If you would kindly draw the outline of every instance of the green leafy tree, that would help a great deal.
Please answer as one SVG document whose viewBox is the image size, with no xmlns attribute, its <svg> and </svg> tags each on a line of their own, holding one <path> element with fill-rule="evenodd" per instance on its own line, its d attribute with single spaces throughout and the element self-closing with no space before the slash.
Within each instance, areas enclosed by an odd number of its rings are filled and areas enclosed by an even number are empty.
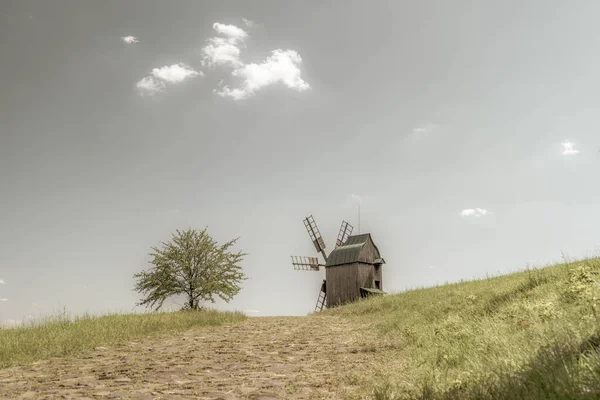
<svg viewBox="0 0 600 400">
<path fill-rule="evenodd" d="M 241 252 L 233 253 L 227 250 L 237 242 L 238 238 L 232 240 L 222 245 L 218 245 L 207 232 L 206 228 L 200 232 L 190 229 L 183 231 L 177 230 L 170 242 L 162 242 L 160 247 L 152 247 L 152 267 L 148 270 L 133 275 L 137 280 L 134 290 L 145 296 L 138 304 L 159 310 L 166 299 L 172 296 L 185 295 L 187 299 L 184 309 L 198 310 L 201 301 L 210 301 L 214 303 L 216 295 L 228 303 L 241 289 L 241 282 L 247 279 L 240 264 L 246 254 Z"/>
</svg>

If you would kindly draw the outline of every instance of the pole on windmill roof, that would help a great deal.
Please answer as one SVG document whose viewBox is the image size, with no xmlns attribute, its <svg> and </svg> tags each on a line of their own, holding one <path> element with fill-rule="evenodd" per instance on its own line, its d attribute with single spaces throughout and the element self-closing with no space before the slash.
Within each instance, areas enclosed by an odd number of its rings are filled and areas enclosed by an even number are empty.
<svg viewBox="0 0 600 400">
<path fill-rule="evenodd" d="M 358 233 L 359 235 L 361 230 L 360 227 L 360 207 L 362 200 L 361 196 L 354 194 L 351 195 L 351 196 L 354 201 L 356 201 L 357 207 L 357 211 L 358 229 Z"/>
<path fill-rule="evenodd" d="M 360 201 L 359 199 L 358 206 L 358 233 L 360 234 L 361 231 L 360 226 Z"/>
</svg>

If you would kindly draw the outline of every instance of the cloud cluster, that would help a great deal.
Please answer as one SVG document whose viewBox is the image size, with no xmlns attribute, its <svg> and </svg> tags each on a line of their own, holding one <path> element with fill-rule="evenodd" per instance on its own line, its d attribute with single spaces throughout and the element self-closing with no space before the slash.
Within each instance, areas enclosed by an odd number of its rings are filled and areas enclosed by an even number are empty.
<svg viewBox="0 0 600 400">
<path fill-rule="evenodd" d="M 157 68 L 153 68 L 150 76 L 145 77 L 138 81 L 136 85 L 143 93 L 151 95 L 163 91 L 166 87 L 166 83 L 179 83 L 187 79 L 203 75 L 202 71 L 197 71 L 183 63 L 177 63 L 169 66 L 165 66 Z"/>
<path fill-rule="evenodd" d="M 301 68 L 302 58 L 297 51 L 289 49 L 276 49 L 263 61 L 259 63 L 244 63 L 241 58 L 242 48 L 245 48 L 245 41 L 249 36 L 247 31 L 234 25 L 215 22 L 212 27 L 216 35 L 207 39 L 206 44 L 201 50 L 201 66 L 209 68 L 230 68 L 231 77 L 239 83 L 234 88 L 220 81 L 217 88 L 213 90 L 215 94 L 237 100 L 246 99 L 265 87 L 278 84 L 297 91 L 303 91 L 310 89 L 310 85 L 302 78 Z M 152 95 L 164 91 L 168 84 L 179 83 L 187 79 L 204 75 L 204 73 L 182 63 L 178 63 L 171 65 L 152 69 L 151 74 L 138 81 L 136 85 L 142 95 Z M 121 37 L 124 42 L 129 44 L 138 42 L 137 38 L 133 36 Z M 250 29 L 259 25 L 253 21 L 243 18 L 242 22 Z"/>
<path fill-rule="evenodd" d="M 466 217 L 480 217 L 485 216 L 489 214 L 489 211 L 485 209 L 481 208 L 471 208 L 469 209 L 463 209 L 460 214 L 461 216 Z"/>
<path fill-rule="evenodd" d="M 209 38 L 206 45 L 202 49 L 203 58 L 202 65 L 212 67 L 232 67 L 231 76 L 238 79 L 240 83 L 239 87 L 232 88 L 228 85 L 219 84 L 219 89 L 214 89 L 213 92 L 223 97 L 229 97 L 235 100 L 240 100 L 248 98 L 264 87 L 280 83 L 289 88 L 301 91 L 309 89 L 309 84 L 302 79 L 300 67 L 302 60 L 301 56 L 295 51 L 278 49 L 272 51 L 270 56 L 264 62 L 245 64 L 241 59 L 241 48 L 248 37 L 248 33 L 243 29 L 233 25 L 226 25 L 217 22 L 213 24 L 213 29 L 216 33 L 216 36 Z M 244 18 L 243 22 L 249 27 L 257 26 L 254 22 Z"/>
<path fill-rule="evenodd" d="M 5 302 L 9 300 L 6 298 L 0 298 L 0 302 Z"/>
<path fill-rule="evenodd" d="M 201 66 L 211 68 L 231 68 L 231 77 L 239 82 L 238 86 L 232 88 L 221 80 L 218 85 L 213 91 L 217 95 L 238 100 L 246 99 L 265 87 L 276 84 L 281 84 L 289 88 L 299 91 L 304 91 L 310 88 L 309 84 L 302 79 L 300 67 L 302 63 L 302 57 L 294 50 L 289 49 L 285 50 L 281 49 L 272 50 L 270 56 L 260 63 L 244 63 L 241 58 L 241 48 L 245 46 L 245 40 L 249 37 L 248 32 L 237 26 L 215 22 L 212 27 L 216 35 L 209 38 L 205 46 L 201 50 Z M 204 73 L 182 63 L 178 63 L 171 65 L 152 69 L 151 74 L 138 81 L 136 85 L 142 95 L 152 95 L 164 91 L 168 84 L 179 83 L 187 79 L 204 75 Z M 243 17 L 242 22 L 250 29 L 259 25 L 254 22 Z M 129 44 L 138 42 L 137 38 L 133 36 L 121 37 L 124 42 Z"/>
</svg>

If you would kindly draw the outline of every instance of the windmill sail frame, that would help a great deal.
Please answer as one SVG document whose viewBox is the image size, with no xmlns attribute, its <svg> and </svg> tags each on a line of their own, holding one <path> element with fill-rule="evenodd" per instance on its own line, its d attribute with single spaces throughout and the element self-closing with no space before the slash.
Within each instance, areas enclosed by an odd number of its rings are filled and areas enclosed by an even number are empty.
<svg viewBox="0 0 600 400">
<path fill-rule="evenodd" d="M 318 228 L 313 216 L 311 214 L 303 220 L 306 229 L 317 253 L 321 253 L 325 261 L 325 265 L 320 263 L 318 257 L 296 256 L 291 256 L 292 260 L 292 264 L 295 270 L 312 271 L 320 271 L 320 267 L 324 267 L 327 263 L 328 257 L 325 251 L 326 247 L 325 243 Z M 353 226 L 346 221 L 342 221 L 336 241 L 335 248 L 339 247 L 347 241 L 353 230 Z M 315 311 L 320 311 L 326 307 L 326 281 L 323 280 L 315 309 Z"/>
</svg>

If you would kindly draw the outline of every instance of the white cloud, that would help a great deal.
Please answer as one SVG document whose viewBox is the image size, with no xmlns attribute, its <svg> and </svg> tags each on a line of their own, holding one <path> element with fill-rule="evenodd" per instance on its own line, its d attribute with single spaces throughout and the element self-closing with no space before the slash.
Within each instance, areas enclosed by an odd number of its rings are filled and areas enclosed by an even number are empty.
<svg viewBox="0 0 600 400">
<path fill-rule="evenodd" d="M 562 154 L 565 155 L 574 155 L 580 153 L 578 152 L 580 151 L 575 148 L 575 143 L 573 143 L 569 141 L 564 141 L 566 142 L 561 143 L 562 150 Z"/>
<path fill-rule="evenodd" d="M 169 66 L 165 66 L 158 68 L 153 68 L 150 76 L 145 77 L 138 82 L 136 86 L 145 94 L 152 95 L 162 91 L 166 88 L 165 82 L 170 83 L 179 83 L 189 78 L 205 75 L 201 71 L 197 71 L 183 63 L 177 63 Z"/>
<path fill-rule="evenodd" d="M 139 42 L 138 38 L 137 38 L 133 36 L 126 36 L 121 38 L 125 43 L 130 44 L 137 43 Z"/>
<path fill-rule="evenodd" d="M 244 79 L 243 80 L 241 87 L 232 89 L 225 85 L 220 91 L 215 90 L 216 93 L 224 97 L 230 97 L 236 100 L 241 100 L 247 98 L 266 86 L 281 83 L 288 87 L 300 91 L 308 90 L 311 86 L 301 78 L 300 64 L 302 63 L 302 59 L 296 51 L 292 50 L 284 50 L 278 49 L 272 51 L 272 55 L 267 58 L 263 63 L 259 64 L 253 63 L 245 65 L 236 69 L 232 72 L 232 76 Z"/>
<path fill-rule="evenodd" d="M 150 76 L 149 76 L 140 80 L 136 85 L 143 93 L 147 94 L 152 95 L 161 91 L 165 89 L 165 85 L 163 82 L 156 79 Z"/>
<path fill-rule="evenodd" d="M 219 34 L 226 38 L 216 36 L 212 37 L 207 40 L 208 44 L 202 48 L 203 57 L 202 66 L 229 65 L 235 67 L 239 67 L 243 65 L 240 59 L 240 49 L 238 45 L 248 36 L 247 32 L 240 28 L 234 25 L 227 25 L 216 22 L 212 28 Z"/>
<path fill-rule="evenodd" d="M 239 67 L 243 65 L 240 59 L 240 49 L 236 44 L 232 43 L 226 39 L 219 37 L 208 38 L 208 44 L 201 50 L 204 55 L 202 62 L 202 66 L 229 65 L 235 67 Z"/>
<path fill-rule="evenodd" d="M 203 76 L 203 73 L 195 70 L 185 64 L 181 63 L 177 63 L 170 66 L 166 66 L 158 68 L 153 68 L 152 73 L 154 77 L 170 83 L 178 83 L 188 78 L 199 76 Z"/>
<path fill-rule="evenodd" d="M 213 29 L 218 33 L 228 37 L 230 39 L 230 43 L 234 43 L 238 41 L 241 41 L 249 35 L 242 29 L 234 25 L 226 25 L 217 22 L 213 24 Z"/>
<path fill-rule="evenodd" d="M 479 217 L 484 216 L 489 214 L 489 211 L 485 209 L 481 208 L 474 208 L 470 209 L 463 209 L 460 214 L 464 217 Z"/>
<path fill-rule="evenodd" d="M 6 298 L 0 298 L 0 302 L 6 302 L 9 300 Z"/>
<path fill-rule="evenodd" d="M 0 279 L 0 284 L 5 284 L 6 282 L 2 279 Z"/>
<path fill-rule="evenodd" d="M 244 313 L 260 313 L 260 311 L 251 309 L 249 310 L 244 310 Z"/>
</svg>

